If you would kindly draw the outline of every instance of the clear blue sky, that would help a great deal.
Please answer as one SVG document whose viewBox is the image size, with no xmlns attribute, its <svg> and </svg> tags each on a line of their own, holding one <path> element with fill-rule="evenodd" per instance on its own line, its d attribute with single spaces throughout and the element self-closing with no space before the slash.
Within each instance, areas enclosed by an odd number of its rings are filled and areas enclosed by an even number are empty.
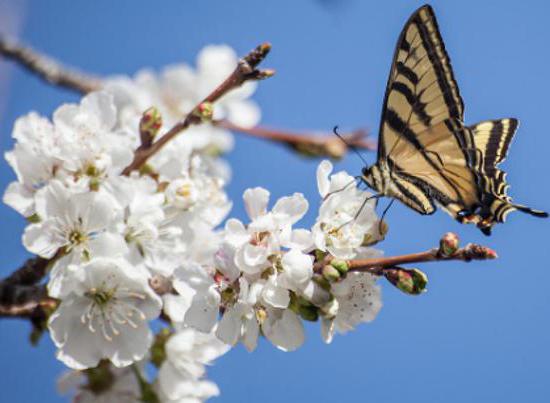
<svg viewBox="0 0 550 403">
<path fill-rule="evenodd" d="M 296 353 L 282 353 L 264 341 L 253 355 L 238 347 L 218 361 L 209 373 L 222 389 L 221 402 L 469 402 L 547 402 L 550 367 L 550 255 L 549 236 L 550 222 L 515 213 L 487 239 L 473 227 L 456 224 L 443 213 L 424 218 L 399 205 L 389 213 L 390 235 L 381 246 L 388 255 L 418 251 L 434 246 L 441 234 L 452 229 L 466 242 L 484 242 L 498 251 L 500 260 L 468 264 L 448 263 L 421 266 L 430 276 L 429 292 L 421 297 L 408 297 L 384 285 L 384 306 L 377 320 L 335 340 L 329 347 L 320 342 L 318 325 L 308 326 L 307 343 Z M 274 49 L 265 65 L 277 69 L 277 77 L 261 83 L 256 99 L 263 109 L 263 124 L 289 128 L 330 130 L 336 123 L 345 128 L 364 126 L 376 130 L 388 71 L 397 35 L 410 13 L 423 3 L 416 1 L 305 0 L 301 1 L 100 1 L 78 2 L 68 0 L 51 2 L 28 1 L 21 39 L 68 63 L 99 74 L 132 73 L 145 65 L 156 67 L 184 60 L 192 62 L 199 48 L 210 43 L 229 43 L 242 54 L 262 41 L 271 41 Z M 548 52 L 550 6 L 544 1 L 433 1 L 434 6 L 466 106 L 466 121 L 470 123 L 485 119 L 513 116 L 522 122 L 505 166 L 516 201 L 544 209 L 550 209 L 548 163 L 550 146 Z M 0 388 L 3 401 L 40 402 L 63 401 L 55 392 L 54 380 L 64 367 L 55 359 L 53 345 L 47 336 L 36 349 L 27 344 L 28 323 L 2 320 L 0 324 Z M 233 214 L 242 218 L 244 211 L 239 202 L 244 188 L 260 185 L 269 188 L 275 197 L 299 191 L 316 201 L 315 176 L 316 161 L 304 160 L 279 147 L 239 135 L 234 152 L 228 156 L 235 174 L 228 194 L 237 201 Z M 12 69 L 10 91 L 1 95 L 6 103 L 0 122 L 2 152 L 12 147 L 11 128 L 16 117 L 32 109 L 48 115 L 60 103 L 76 99 L 73 94 L 48 86 L 18 69 Z M 25 224 L 15 212 L 3 205 L 1 209 L 0 256 L 2 277 L 28 257 L 19 240 Z M 4 187 L 14 178 L 5 161 L 0 162 L 0 188 Z M 352 155 L 336 167 L 359 173 L 361 163 Z M 304 222 L 310 226 L 315 214 L 313 210 Z"/>
</svg>

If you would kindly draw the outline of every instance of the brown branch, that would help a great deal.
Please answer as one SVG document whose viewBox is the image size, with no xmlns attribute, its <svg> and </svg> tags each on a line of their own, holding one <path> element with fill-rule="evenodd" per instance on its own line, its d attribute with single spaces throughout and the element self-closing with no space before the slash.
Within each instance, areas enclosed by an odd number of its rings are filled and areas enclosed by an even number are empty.
<svg viewBox="0 0 550 403">
<path fill-rule="evenodd" d="M 142 146 L 136 150 L 132 163 L 125 168 L 122 173 L 124 175 L 129 175 L 132 171 L 140 169 L 147 161 L 152 156 L 177 135 L 189 127 L 203 122 L 204 118 L 202 114 L 205 105 L 214 103 L 225 94 L 234 89 L 239 87 L 244 83 L 251 80 L 258 80 L 273 76 L 274 70 L 258 70 L 256 68 L 267 55 L 271 48 L 269 44 L 265 43 L 260 45 L 239 61 L 238 65 L 230 75 L 202 101 L 194 107 L 190 113 L 182 120 L 175 125 L 160 138 L 148 147 Z"/>
<path fill-rule="evenodd" d="M 345 142 L 333 135 L 320 135 L 301 133 L 303 134 L 277 129 L 272 129 L 258 126 L 250 128 L 239 126 L 227 120 L 220 120 L 213 122 L 216 126 L 242 133 L 255 137 L 265 139 L 283 144 L 304 155 L 314 157 L 327 157 L 337 159 L 342 158 L 347 152 L 349 147 L 354 147 L 358 149 L 372 150 L 376 150 L 376 144 L 365 138 L 368 134 L 366 130 L 359 129 L 347 134 L 341 135 Z"/>
<path fill-rule="evenodd" d="M 388 257 L 365 259 L 350 260 L 346 261 L 349 271 L 372 272 L 374 274 L 382 274 L 384 269 L 391 268 L 404 264 L 455 260 L 468 262 L 472 260 L 483 260 L 494 259 L 498 256 L 492 249 L 476 244 L 469 244 L 465 247 L 460 249 L 452 255 L 448 256 L 442 255 L 439 249 L 435 248 L 422 252 L 404 255 Z"/>
<path fill-rule="evenodd" d="M 498 258 L 496 252 L 490 248 L 480 245 L 471 243 L 462 248 L 458 248 L 458 237 L 452 233 L 447 233 L 441 238 L 439 247 L 422 252 L 399 256 L 365 259 L 347 260 L 346 264 L 349 271 L 354 271 L 369 272 L 380 275 L 383 274 L 385 269 L 391 269 L 403 264 L 456 260 L 468 262 L 474 260 L 485 260 Z"/>
<path fill-rule="evenodd" d="M 226 120 L 212 122 L 220 127 L 239 132 L 255 137 L 262 138 L 283 144 L 304 155 L 314 157 L 328 157 L 338 159 L 343 157 L 350 146 L 360 149 L 375 150 L 376 146 L 374 142 L 365 139 L 367 134 L 365 130 L 356 130 L 343 136 L 347 144 L 345 144 L 333 136 L 318 136 L 311 134 L 300 134 L 277 129 L 270 129 L 262 127 L 247 128 L 236 125 Z M 49 83 L 55 85 L 70 89 L 83 94 L 101 89 L 103 84 L 101 78 L 73 70 L 46 55 L 40 53 L 29 47 L 25 47 L 0 36 L 0 54 L 7 58 L 19 64 Z M 226 82 L 215 91 L 210 95 L 217 99 L 229 90 L 223 86 L 230 83 Z M 172 129 L 177 133 L 187 128 L 181 123 Z M 156 152 L 165 144 L 160 142 L 152 152 Z M 146 157 L 146 153 L 139 151 L 140 159 Z M 256 80 L 264 77 L 255 77 Z"/>
<path fill-rule="evenodd" d="M 55 307 L 57 302 L 52 298 L 48 297 L 45 285 L 26 285 L 4 284 L 0 284 L 0 316 L 9 317 L 32 317 L 43 316 L 43 310 Z"/>
<path fill-rule="evenodd" d="M 343 264 L 347 271 L 367 272 L 378 275 L 384 274 L 385 269 L 390 269 L 405 264 L 455 260 L 468 262 L 472 260 L 488 260 L 497 258 L 496 252 L 490 248 L 480 245 L 471 243 L 462 248 L 458 248 L 458 237 L 452 233 L 447 233 L 441 238 L 439 247 L 422 252 L 395 256 L 375 258 L 343 260 L 337 259 L 329 254 L 322 259 L 314 264 L 314 271 L 320 274 L 326 265 L 334 265 Z"/>
<path fill-rule="evenodd" d="M 34 285 L 41 281 L 47 272 L 49 264 L 52 260 L 46 259 L 40 257 L 36 257 L 27 260 L 22 266 L 0 282 L 0 285 Z M 2 295 L 0 292 L 0 300 L 2 299 Z"/>
<path fill-rule="evenodd" d="M 37 75 L 44 80 L 52 84 L 82 93 L 90 92 L 101 88 L 102 84 L 100 79 L 67 68 L 48 56 L 41 54 L 30 48 L 22 46 L 3 37 L 0 37 L 0 54 L 6 58 L 14 61 L 23 66 L 29 71 Z"/>
</svg>

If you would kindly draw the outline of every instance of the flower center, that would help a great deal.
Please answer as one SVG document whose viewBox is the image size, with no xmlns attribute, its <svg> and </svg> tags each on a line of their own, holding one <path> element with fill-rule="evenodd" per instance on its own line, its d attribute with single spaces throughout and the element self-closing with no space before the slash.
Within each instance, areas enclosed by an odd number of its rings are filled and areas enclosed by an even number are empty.
<svg viewBox="0 0 550 403">
<path fill-rule="evenodd" d="M 78 230 L 74 230 L 69 233 L 68 240 L 71 246 L 72 247 L 73 247 L 80 244 L 85 243 L 88 241 L 88 235 Z"/>
<path fill-rule="evenodd" d="M 184 198 L 190 197 L 192 193 L 192 188 L 191 184 L 184 184 L 178 188 L 176 192 L 178 196 L 180 196 Z"/>
<path fill-rule="evenodd" d="M 114 286 L 110 288 L 106 286 L 107 281 L 102 283 L 101 288 L 92 288 L 84 294 L 89 300 L 88 307 L 81 316 L 81 324 L 86 325 L 92 334 L 99 328 L 104 338 L 109 341 L 120 334 L 120 326 L 128 326 L 134 329 L 138 328 L 138 321 L 145 321 L 146 317 L 142 310 L 135 306 L 135 300 L 145 300 L 147 295 L 136 292 L 124 287 Z"/>
</svg>

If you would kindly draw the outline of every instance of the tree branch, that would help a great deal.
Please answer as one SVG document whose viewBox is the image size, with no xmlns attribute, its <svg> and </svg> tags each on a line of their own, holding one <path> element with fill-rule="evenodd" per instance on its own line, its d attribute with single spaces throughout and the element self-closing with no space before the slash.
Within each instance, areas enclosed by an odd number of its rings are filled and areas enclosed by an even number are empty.
<svg viewBox="0 0 550 403">
<path fill-rule="evenodd" d="M 469 262 L 473 260 L 486 260 L 498 258 L 496 252 L 489 248 L 478 244 L 469 244 L 465 247 L 459 249 L 450 255 L 443 255 L 440 248 L 435 248 L 422 252 L 404 255 L 378 258 L 349 260 L 346 262 L 350 271 L 369 272 L 376 274 L 382 274 L 385 269 L 392 268 L 399 265 L 405 264 L 455 260 Z"/>
<path fill-rule="evenodd" d="M 236 125 L 226 120 L 212 122 L 217 126 L 249 135 L 255 137 L 281 143 L 298 152 L 307 156 L 318 157 L 342 158 L 348 150 L 349 146 L 371 151 L 376 149 L 376 143 L 365 139 L 367 134 L 365 130 L 356 130 L 344 136 L 347 146 L 332 136 L 318 136 L 311 134 L 300 134 L 278 129 L 270 129 L 262 127 L 247 128 Z M 46 55 L 40 53 L 29 47 L 25 47 L 0 36 L 0 54 L 25 68 L 29 71 L 51 84 L 63 87 L 83 94 L 101 89 L 103 83 L 100 78 L 73 70 Z M 217 90 L 225 91 L 221 85 Z M 210 95 L 218 95 L 214 93 Z"/>
<path fill-rule="evenodd" d="M 368 134 L 366 130 L 359 129 L 342 136 L 345 142 L 333 135 L 321 135 L 298 133 L 276 129 L 272 129 L 258 126 L 250 128 L 239 126 L 227 120 L 219 120 L 213 122 L 216 126 L 230 130 L 246 134 L 251 136 L 268 140 L 283 144 L 304 155 L 314 157 L 327 157 L 337 159 L 342 158 L 347 152 L 349 147 L 354 147 L 358 149 L 371 150 L 376 150 L 376 144 L 365 138 Z"/>
<path fill-rule="evenodd" d="M 314 271 L 320 274 L 326 265 L 344 265 L 347 271 L 368 272 L 373 274 L 380 275 L 384 274 L 385 269 L 392 269 L 400 265 L 405 264 L 455 260 L 468 262 L 472 260 L 488 260 L 498 258 L 497 253 L 493 250 L 485 246 L 471 243 L 460 249 L 458 237 L 455 233 L 447 233 L 441 238 L 439 247 L 422 252 L 403 255 L 376 258 L 341 260 L 329 255 L 314 264 Z"/>
<path fill-rule="evenodd" d="M 34 285 L 41 281 L 46 274 L 50 260 L 39 257 L 35 257 L 27 260 L 22 266 L 0 282 L 0 285 Z M 2 295 L 0 292 L 0 300 L 2 299 Z"/>
<path fill-rule="evenodd" d="M 244 83 L 251 80 L 258 80 L 270 77 L 274 74 L 274 70 L 258 70 L 256 68 L 267 55 L 271 48 L 271 44 L 265 43 L 260 45 L 239 61 L 238 65 L 232 73 L 200 103 L 196 105 L 190 113 L 182 120 L 176 124 L 160 138 L 149 146 L 140 146 L 136 151 L 132 163 L 125 168 L 122 173 L 124 175 L 129 175 L 132 171 L 140 169 L 147 161 L 152 156 L 177 135 L 191 126 L 202 123 L 205 119 L 203 112 L 206 106 L 215 102 L 224 95 L 234 89 L 239 87 Z"/>
<path fill-rule="evenodd" d="M 102 84 L 100 79 L 92 76 L 69 69 L 61 65 L 56 61 L 45 55 L 39 53 L 31 48 L 22 46 L 3 37 L 0 37 L 0 54 L 22 66 L 32 73 L 38 76 L 49 83 L 75 91 L 82 93 L 90 92 L 101 88 Z"/>
<path fill-rule="evenodd" d="M 45 285 L 27 285 L 5 284 L 0 284 L 0 316 L 7 317 L 26 317 L 33 318 L 39 316 L 43 316 L 43 310 L 55 307 L 57 303 L 56 300 L 47 296 L 47 290 Z"/>
</svg>

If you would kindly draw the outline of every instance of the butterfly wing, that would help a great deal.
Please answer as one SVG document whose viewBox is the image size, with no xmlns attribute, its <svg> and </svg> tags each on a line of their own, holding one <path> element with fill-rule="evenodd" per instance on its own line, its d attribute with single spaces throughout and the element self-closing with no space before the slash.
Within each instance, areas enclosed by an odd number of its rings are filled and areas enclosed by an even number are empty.
<svg viewBox="0 0 550 403">
<path fill-rule="evenodd" d="M 535 216 L 546 217 L 548 213 L 513 203 L 507 192 L 509 186 L 506 181 L 506 173 L 496 167 L 507 157 L 508 149 L 519 123 L 517 119 L 509 118 L 502 119 L 486 121 L 470 126 L 476 148 L 479 155 L 477 169 L 478 181 L 481 193 L 482 207 L 480 214 L 482 218 L 478 225 L 484 233 L 489 234 L 492 226 L 498 222 L 504 222 L 508 214 L 515 210 L 521 211 Z"/>
<path fill-rule="evenodd" d="M 380 125 L 380 137 L 378 155 L 379 159 L 391 153 L 394 146 L 404 138 L 414 143 L 414 134 L 422 132 L 431 126 L 450 118 L 463 120 L 464 107 L 455 78 L 450 65 L 450 60 L 445 49 L 432 8 L 428 4 L 417 10 L 408 20 L 399 37 L 387 85 Z"/>
<path fill-rule="evenodd" d="M 377 165 L 389 168 L 394 185 L 393 195 L 402 201 L 414 194 L 420 203 L 405 201 L 408 206 L 419 206 L 415 210 L 424 214 L 430 213 L 428 200 L 437 202 L 457 219 L 460 211 L 473 209 L 479 202 L 475 175 L 472 168 L 476 157 L 471 132 L 465 130 L 462 123 L 464 107 L 445 47 L 442 40 L 432 8 L 427 5 L 417 10 L 406 23 L 398 41 L 388 82 L 382 114 Z"/>
</svg>

